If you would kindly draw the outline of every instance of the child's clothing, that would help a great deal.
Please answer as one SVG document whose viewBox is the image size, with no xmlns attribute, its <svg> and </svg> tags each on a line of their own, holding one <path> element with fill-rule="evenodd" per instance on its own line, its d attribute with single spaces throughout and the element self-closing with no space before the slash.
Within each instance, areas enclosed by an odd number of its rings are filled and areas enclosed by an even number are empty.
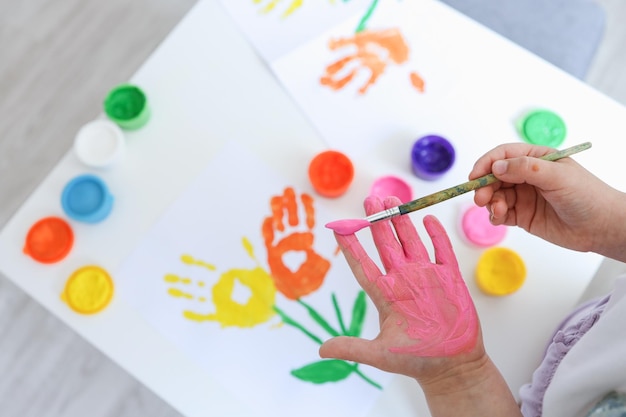
<svg viewBox="0 0 626 417">
<path fill-rule="evenodd" d="M 614 292 L 609 296 L 588 302 L 574 310 L 559 326 L 546 350 L 543 361 L 533 375 L 531 383 L 524 386 L 520 389 L 521 410 L 525 417 L 555 416 L 572 417 L 584 417 L 595 403 L 599 401 L 611 391 L 620 391 L 626 389 L 626 307 L 626 276 L 617 280 Z"/>
</svg>

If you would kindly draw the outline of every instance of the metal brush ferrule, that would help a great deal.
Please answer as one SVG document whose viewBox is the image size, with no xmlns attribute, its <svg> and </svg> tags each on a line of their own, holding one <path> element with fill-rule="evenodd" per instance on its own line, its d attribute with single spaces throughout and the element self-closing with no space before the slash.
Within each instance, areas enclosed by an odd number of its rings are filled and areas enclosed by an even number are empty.
<svg viewBox="0 0 626 417">
<path fill-rule="evenodd" d="M 366 217 L 366 220 L 372 223 L 391 218 L 401 214 L 400 211 L 399 207 L 393 207 L 377 213 L 376 213 Z"/>
</svg>

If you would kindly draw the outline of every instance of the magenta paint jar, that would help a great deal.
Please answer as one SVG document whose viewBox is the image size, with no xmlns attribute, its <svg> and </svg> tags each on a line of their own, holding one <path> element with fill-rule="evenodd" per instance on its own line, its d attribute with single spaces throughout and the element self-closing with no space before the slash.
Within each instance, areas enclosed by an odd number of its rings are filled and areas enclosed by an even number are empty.
<svg viewBox="0 0 626 417">
<path fill-rule="evenodd" d="M 483 207 L 479 207 L 473 204 L 469 204 L 463 208 L 460 223 L 462 235 L 467 242 L 478 247 L 484 248 L 494 246 L 500 243 L 506 237 L 507 231 L 507 226 L 500 225 L 496 226 L 490 223 L 490 215 L 487 209 Z"/>
<path fill-rule="evenodd" d="M 382 199 L 389 196 L 394 196 L 399 198 L 403 204 L 412 200 L 412 188 L 406 181 L 401 178 L 392 175 L 386 176 L 380 177 L 374 181 L 370 189 L 370 195 L 377 196 Z"/>
<path fill-rule="evenodd" d="M 447 172 L 451 168 L 455 161 L 455 150 L 451 143 L 446 139 L 437 135 L 427 135 L 417 140 L 412 147 L 411 156 L 412 169 L 416 176 L 422 179 L 431 181 L 439 178 Z"/>
</svg>

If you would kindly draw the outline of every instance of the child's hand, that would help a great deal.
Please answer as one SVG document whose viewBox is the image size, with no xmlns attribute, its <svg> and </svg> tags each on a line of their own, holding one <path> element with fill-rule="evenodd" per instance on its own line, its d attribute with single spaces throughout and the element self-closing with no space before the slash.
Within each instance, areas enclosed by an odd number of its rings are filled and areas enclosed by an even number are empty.
<svg viewBox="0 0 626 417">
<path fill-rule="evenodd" d="M 421 383 L 425 383 L 467 362 L 478 361 L 485 357 L 479 323 L 473 303 L 460 273 L 456 259 L 446 232 L 435 217 L 427 216 L 423 222 L 434 246 L 436 262 L 431 262 L 427 251 L 409 217 L 405 215 L 393 218 L 392 222 L 382 221 L 371 225 L 372 235 L 386 273 L 382 272 L 367 254 L 354 234 L 344 236 L 336 235 L 338 243 L 359 283 L 371 298 L 378 310 L 380 322 L 380 333 L 374 340 L 340 337 L 329 340 L 320 349 L 321 357 L 333 357 L 368 364 L 390 372 L 400 373 L 415 378 Z M 397 198 L 387 198 L 384 203 L 374 196 L 365 201 L 366 214 L 371 214 L 401 204 Z"/>
<path fill-rule="evenodd" d="M 541 160 L 542 155 L 555 151 L 551 148 L 520 143 L 499 145 L 478 159 L 469 175 L 470 180 L 491 172 L 501 181 L 475 191 L 474 202 L 480 206 L 488 206 L 493 224 L 516 225 L 531 233 L 548 241 L 567 248 L 582 251 L 591 251 L 626 262 L 626 194 L 619 192 L 600 180 L 572 159 L 566 158 L 553 162 Z"/>
</svg>

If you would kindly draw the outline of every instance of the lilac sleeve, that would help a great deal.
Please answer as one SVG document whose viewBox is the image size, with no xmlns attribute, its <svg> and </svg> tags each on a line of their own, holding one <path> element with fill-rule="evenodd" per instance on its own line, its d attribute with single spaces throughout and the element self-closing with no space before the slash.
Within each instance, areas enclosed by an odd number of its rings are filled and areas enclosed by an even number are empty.
<svg viewBox="0 0 626 417">
<path fill-rule="evenodd" d="M 580 306 L 564 319 L 558 327 L 546 349 L 542 362 L 533 374 L 531 383 L 521 386 L 520 393 L 521 410 L 524 417 L 541 417 L 544 394 L 554 375 L 559 364 L 563 358 L 576 343 L 599 319 L 610 297 L 606 296 L 600 299 L 593 300 Z"/>
</svg>

